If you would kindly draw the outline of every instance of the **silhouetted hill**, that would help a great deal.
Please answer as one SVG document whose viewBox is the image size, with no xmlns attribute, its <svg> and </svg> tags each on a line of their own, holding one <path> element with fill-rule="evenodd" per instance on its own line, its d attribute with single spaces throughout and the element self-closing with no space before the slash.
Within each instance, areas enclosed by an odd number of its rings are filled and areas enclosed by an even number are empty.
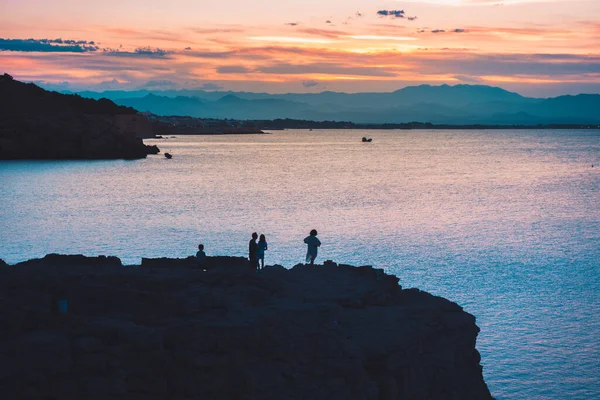
<svg viewBox="0 0 600 400">
<path fill-rule="evenodd" d="M 27 84 L 14 80 L 8 73 L 0 76 L 0 159 L 36 159 L 143 158 L 150 152 L 158 152 L 156 147 L 145 146 L 137 136 L 147 135 L 147 130 L 151 130 L 151 124 L 133 108 L 120 106 L 107 99 L 93 100 L 74 95 L 68 95 L 47 91 L 33 84 Z"/>
<path fill-rule="evenodd" d="M 420 103 L 432 103 L 449 106 L 467 106 L 473 103 L 479 103 L 495 101 L 500 101 L 515 102 L 519 103 L 527 101 L 527 99 L 516 93 L 509 92 L 501 88 L 479 85 L 457 85 L 453 86 L 445 85 L 438 86 L 424 85 L 408 87 L 393 92 L 396 105 L 412 105 Z"/>
<path fill-rule="evenodd" d="M 600 95 L 588 94 L 582 94 L 574 96 L 569 95 L 546 99 L 537 104 L 537 112 L 541 114 L 548 113 L 544 115 L 556 115 L 577 117 L 584 118 L 594 117 L 597 119 L 600 115 Z"/>
<path fill-rule="evenodd" d="M 80 94 L 92 98 L 109 97 L 118 104 L 134 107 L 141 111 L 149 111 L 158 115 L 184 115 L 201 118 L 266 119 L 288 118 L 319 121 L 348 121 L 356 123 L 405 123 L 413 121 L 429 122 L 437 124 L 499 124 L 503 125 L 522 124 L 600 124 L 600 95 L 563 96 L 549 99 L 527 98 L 500 88 L 481 85 L 443 85 L 439 86 L 421 85 L 404 88 L 390 93 L 359 93 L 351 94 L 328 91 L 310 94 L 291 93 L 277 94 L 242 92 L 208 92 L 200 90 L 156 91 L 150 96 L 148 91 L 84 92 Z"/>
</svg>

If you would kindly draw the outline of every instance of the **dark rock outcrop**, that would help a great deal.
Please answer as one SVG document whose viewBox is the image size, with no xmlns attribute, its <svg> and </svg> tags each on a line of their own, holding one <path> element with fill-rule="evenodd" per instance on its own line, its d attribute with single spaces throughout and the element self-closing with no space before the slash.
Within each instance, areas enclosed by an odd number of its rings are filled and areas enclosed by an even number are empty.
<svg viewBox="0 0 600 400">
<path fill-rule="evenodd" d="M 180 267 L 191 268 L 197 268 L 196 258 L 193 255 L 186 258 L 142 258 L 141 267 L 148 268 L 167 268 L 171 269 Z M 230 270 L 240 270 L 242 271 L 248 268 L 249 262 L 247 258 L 243 257 L 218 256 L 216 257 L 207 257 L 204 269 L 213 269 L 218 268 Z"/>
<path fill-rule="evenodd" d="M 397 278 L 372 267 L 339 266 L 330 262 L 323 266 L 268 267 L 258 273 L 249 269 L 244 258 L 208 258 L 214 267 L 206 271 L 194 267 L 193 259 L 144 259 L 142 267 L 122 267 L 119 259 L 53 255 L 8 267 L 0 280 L 0 316 L 3 322 L 0 332 L 0 398 L 13 399 L 43 398 L 68 399 L 312 399 L 491 399 L 482 377 L 479 355 L 475 347 L 478 330 L 474 317 L 452 302 L 414 289 L 402 290 Z M 59 300 L 68 300 L 68 313 L 57 313 L 55 303 Z"/>
<path fill-rule="evenodd" d="M 151 124 L 134 109 L 116 105 L 108 99 L 93 100 L 74 95 L 68 95 L 47 91 L 33 84 L 26 84 L 15 80 L 8 74 L 0 75 L 0 159 L 130 159 L 143 158 L 157 150 L 147 148 L 138 136 L 143 134 L 137 131 L 146 127 L 151 130 Z"/>
<path fill-rule="evenodd" d="M 160 149 L 155 145 L 145 145 L 147 155 L 148 154 L 156 154 L 160 153 Z"/>
<path fill-rule="evenodd" d="M 61 268 L 66 267 L 81 267 L 108 266 L 122 266 L 122 262 L 118 257 L 110 256 L 104 256 L 90 257 L 82 255 L 62 255 L 53 253 L 47 255 L 41 259 L 33 259 L 16 265 L 21 267 L 26 266 L 42 266 L 57 267 Z"/>
</svg>

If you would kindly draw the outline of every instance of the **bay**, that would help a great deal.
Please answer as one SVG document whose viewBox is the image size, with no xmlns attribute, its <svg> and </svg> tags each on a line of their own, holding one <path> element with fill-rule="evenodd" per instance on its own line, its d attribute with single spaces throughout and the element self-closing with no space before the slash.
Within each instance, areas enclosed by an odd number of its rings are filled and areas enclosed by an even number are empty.
<svg viewBox="0 0 600 400">
<path fill-rule="evenodd" d="M 290 267 L 303 261 L 306 249 L 301 240 L 316 228 L 323 243 L 317 261 L 329 260 L 356 265 L 374 265 L 398 276 L 402 286 L 419 288 L 455 301 L 475 315 L 482 330 L 478 339 L 485 379 L 496 399 L 586 399 L 600 396 L 600 164 L 600 130 L 435 130 L 399 131 L 289 130 L 254 136 L 191 136 L 145 141 L 173 154 L 171 161 L 160 155 L 134 161 L 0 161 L 0 257 L 11 264 L 53 252 L 116 255 L 129 264 L 139 263 L 141 257 L 182 257 L 194 254 L 199 243 L 204 243 L 208 255 L 245 255 L 251 232 L 265 233 L 269 246 L 265 261 Z M 373 143 L 361 143 L 361 136 L 373 137 Z"/>
</svg>

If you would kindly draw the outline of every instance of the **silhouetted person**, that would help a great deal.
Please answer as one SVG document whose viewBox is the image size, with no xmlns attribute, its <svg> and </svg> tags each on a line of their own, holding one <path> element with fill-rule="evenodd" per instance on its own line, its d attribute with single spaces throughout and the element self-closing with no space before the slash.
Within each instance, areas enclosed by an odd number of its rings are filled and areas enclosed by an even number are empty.
<svg viewBox="0 0 600 400">
<path fill-rule="evenodd" d="M 199 244 L 198 249 L 199 249 L 197 253 L 196 254 L 196 262 L 198 267 L 203 268 L 205 267 L 206 263 L 206 255 L 204 251 L 204 246 L 203 244 Z"/>
<path fill-rule="evenodd" d="M 320 247 L 321 243 L 317 236 L 317 231 L 313 229 L 308 236 L 304 239 L 304 243 L 308 244 L 306 259 L 306 263 L 310 263 L 310 265 L 314 265 L 314 260 L 316 259 L 318 251 L 318 247 Z"/>
<path fill-rule="evenodd" d="M 264 234 L 261 234 L 259 239 L 257 253 L 257 258 L 260 262 L 260 268 L 264 268 L 264 255 L 265 250 L 268 250 L 268 245 L 266 241 L 266 238 Z"/>
<path fill-rule="evenodd" d="M 253 234 L 252 232 L 252 238 L 249 242 L 249 255 L 250 267 L 253 269 L 258 269 L 258 260 L 257 255 L 258 249 L 258 245 L 256 241 L 258 237 L 258 235 L 255 231 Z"/>
</svg>

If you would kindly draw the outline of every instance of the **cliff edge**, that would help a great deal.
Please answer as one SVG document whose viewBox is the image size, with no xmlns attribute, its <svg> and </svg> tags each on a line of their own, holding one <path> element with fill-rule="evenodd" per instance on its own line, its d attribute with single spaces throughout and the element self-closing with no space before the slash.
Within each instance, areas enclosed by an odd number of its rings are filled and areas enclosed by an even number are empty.
<svg viewBox="0 0 600 400">
<path fill-rule="evenodd" d="M 0 159 L 129 159 L 144 158 L 148 154 L 156 154 L 160 150 L 155 146 L 146 146 L 138 136 L 145 136 L 145 130 L 149 130 L 146 136 L 151 136 L 151 124 L 134 109 L 117 105 L 108 99 L 93 100 L 74 95 L 68 95 L 47 91 L 33 84 L 27 84 L 15 80 L 8 74 L 0 75 Z"/>
<path fill-rule="evenodd" d="M 397 278 L 378 269 L 339 265 L 329 262 L 322 266 L 268 267 L 259 272 L 250 271 L 244 258 L 210 257 L 207 272 L 193 267 L 193 260 L 145 259 L 141 266 L 124 268 L 118 258 L 51 255 L 12 266 L 0 263 L 0 316 L 3 322 L 0 332 L 0 398 L 23 399 L 278 399 L 344 399 L 492 399 L 482 376 L 479 354 L 475 347 L 478 330 L 474 318 L 455 303 L 415 289 L 402 290 Z"/>
</svg>

